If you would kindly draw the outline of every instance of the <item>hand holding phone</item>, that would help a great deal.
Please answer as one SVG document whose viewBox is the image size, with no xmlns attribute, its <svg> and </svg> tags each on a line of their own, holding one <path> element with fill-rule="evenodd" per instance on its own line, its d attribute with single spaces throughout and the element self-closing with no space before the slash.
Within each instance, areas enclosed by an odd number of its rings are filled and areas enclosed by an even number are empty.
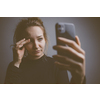
<svg viewBox="0 0 100 100">
<path fill-rule="evenodd" d="M 83 83 L 85 75 L 85 51 L 81 48 L 79 44 L 80 44 L 79 38 L 76 36 L 75 35 L 75 28 L 74 24 L 68 23 L 58 23 L 54 26 L 56 26 L 56 33 L 57 45 L 53 47 L 56 51 L 57 49 L 58 54 L 57 55 L 53 55 L 53 58 L 56 60 L 55 65 L 59 68 L 61 69 L 70 71 L 72 76 L 72 82 L 70 83 Z M 59 37 L 61 38 L 58 38 Z"/>
</svg>

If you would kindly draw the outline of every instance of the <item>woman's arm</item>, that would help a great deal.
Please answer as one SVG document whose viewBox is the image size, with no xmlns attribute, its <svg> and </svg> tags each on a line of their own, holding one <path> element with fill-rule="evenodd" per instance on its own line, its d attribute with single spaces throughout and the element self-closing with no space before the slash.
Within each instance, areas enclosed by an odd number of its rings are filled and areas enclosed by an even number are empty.
<svg viewBox="0 0 100 100">
<path fill-rule="evenodd" d="M 8 67 L 7 70 L 5 80 L 5 82 L 3 83 L 8 84 L 20 84 L 21 82 L 21 72 L 20 68 L 17 68 L 16 65 L 15 67 L 13 62 L 11 62 Z"/>
<path fill-rule="evenodd" d="M 68 39 L 63 38 L 59 37 L 61 38 L 58 38 L 59 42 L 63 43 L 64 44 L 69 46 L 64 46 L 58 45 L 54 46 L 54 49 L 60 52 L 63 52 L 64 55 L 56 55 L 52 56 L 57 60 L 55 63 L 55 65 L 61 69 L 65 70 L 69 70 L 71 72 L 72 76 L 72 81 L 76 83 L 83 83 L 85 75 L 85 51 L 81 48 L 79 39 L 76 35 L 76 42 L 73 41 Z"/>
</svg>

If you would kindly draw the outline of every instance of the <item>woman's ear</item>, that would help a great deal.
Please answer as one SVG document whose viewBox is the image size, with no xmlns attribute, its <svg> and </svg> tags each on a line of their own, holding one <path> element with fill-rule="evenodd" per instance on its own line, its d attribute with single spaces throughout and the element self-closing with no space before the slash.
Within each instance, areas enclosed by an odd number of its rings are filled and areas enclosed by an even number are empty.
<svg viewBox="0 0 100 100">
<path fill-rule="evenodd" d="M 76 42 L 81 48 L 81 44 L 78 36 L 75 36 Z"/>
</svg>

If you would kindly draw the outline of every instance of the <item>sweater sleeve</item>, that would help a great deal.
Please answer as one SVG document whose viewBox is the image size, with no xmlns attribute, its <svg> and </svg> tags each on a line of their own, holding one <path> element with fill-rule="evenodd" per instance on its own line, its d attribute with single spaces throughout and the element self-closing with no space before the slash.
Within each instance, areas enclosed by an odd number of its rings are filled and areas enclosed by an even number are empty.
<svg viewBox="0 0 100 100">
<path fill-rule="evenodd" d="M 21 82 L 21 72 L 20 68 L 15 67 L 13 64 L 13 62 L 11 62 L 8 67 L 7 70 L 5 80 L 5 82 L 3 83 L 8 84 L 20 84 Z"/>
<path fill-rule="evenodd" d="M 70 83 L 71 84 L 77 84 L 73 79 L 72 77 Z M 86 84 L 86 76 L 84 76 L 84 79 L 82 84 Z"/>
</svg>

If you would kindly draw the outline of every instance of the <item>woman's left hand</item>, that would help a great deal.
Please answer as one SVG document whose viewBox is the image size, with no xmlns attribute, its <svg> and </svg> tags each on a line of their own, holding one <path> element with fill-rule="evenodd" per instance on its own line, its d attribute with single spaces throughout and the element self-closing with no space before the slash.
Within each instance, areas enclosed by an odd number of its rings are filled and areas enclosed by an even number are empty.
<svg viewBox="0 0 100 100">
<path fill-rule="evenodd" d="M 85 75 L 85 52 L 81 47 L 80 42 L 78 36 L 74 37 L 76 38 L 76 42 L 75 42 L 72 40 L 67 39 L 60 37 L 59 36 L 58 41 L 66 45 L 69 45 L 67 46 L 57 45 L 53 47 L 53 48 L 59 52 L 63 53 L 63 55 L 56 55 L 52 56 L 57 60 L 55 63 L 56 66 L 64 70 L 69 70 L 71 72 L 73 81 L 76 83 L 83 83 Z"/>
</svg>

